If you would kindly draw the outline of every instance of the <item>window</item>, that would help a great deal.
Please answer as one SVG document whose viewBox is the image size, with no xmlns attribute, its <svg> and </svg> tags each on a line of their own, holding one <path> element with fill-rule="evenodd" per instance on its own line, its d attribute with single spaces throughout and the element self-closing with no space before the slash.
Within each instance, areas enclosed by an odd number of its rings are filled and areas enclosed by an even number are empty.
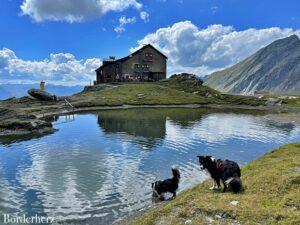
<svg viewBox="0 0 300 225">
<path fill-rule="evenodd" d="M 148 52 L 149 53 L 145 53 L 145 60 L 151 61 L 153 58 L 153 54 Z"/>
<path fill-rule="evenodd" d="M 136 69 L 140 68 L 140 65 L 138 64 L 134 64 L 134 68 Z"/>
<path fill-rule="evenodd" d="M 146 53 L 146 55 L 145 53 L 146 57 L 153 57 L 153 54 L 151 53 Z"/>
</svg>

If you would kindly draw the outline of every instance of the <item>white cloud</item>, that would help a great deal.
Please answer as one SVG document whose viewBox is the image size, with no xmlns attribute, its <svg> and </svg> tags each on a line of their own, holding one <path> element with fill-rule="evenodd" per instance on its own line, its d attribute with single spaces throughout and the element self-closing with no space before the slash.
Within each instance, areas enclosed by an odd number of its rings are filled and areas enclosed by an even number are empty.
<svg viewBox="0 0 300 225">
<path fill-rule="evenodd" d="M 132 24 L 136 22 L 136 18 L 135 17 L 129 18 L 125 17 L 127 16 L 123 16 L 119 18 L 119 24 L 117 27 L 116 26 L 114 30 L 116 31 L 114 32 L 121 33 L 125 31 L 125 26 L 128 24 Z"/>
<path fill-rule="evenodd" d="M 59 53 L 57 54 L 50 54 L 50 58 L 52 62 L 53 61 L 57 63 L 67 63 L 67 62 L 75 60 L 75 56 L 69 53 Z"/>
<path fill-rule="evenodd" d="M 4 82 L 6 80 L 19 82 L 21 80 L 28 82 L 31 82 L 43 80 L 48 81 L 54 83 L 71 83 L 75 84 L 77 83 L 86 84 L 95 79 L 95 69 L 101 65 L 101 60 L 97 58 L 93 58 L 84 60 L 80 60 L 76 59 L 74 55 L 67 53 L 50 54 L 50 59 L 46 59 L 38 61 L 25 60 L 18 58 L 12 50 L 4 48 L 0 52 L 0 82 Z"/>
<path fill-rule="evenodd" d="M 281 38 L 283 38 L 295 33 L 299 35 L 300 31 L 296 31 L 289 28 L 282 29 L 277 27 L 273 27 L 264 29 L 250 29 L 239 31 L 235 30 L 233 26 L 211 25 L 204 29 L 201 29 L 189 21 L 184 21 L 176 23 L 169 27 L 161 28 L 156 31 L 145 36 L 142 40 L 138 41 L 138 48 L 144 44 L 151 43 L 163 52 L 169 57 L 168 66 L 169 74 L 177 72 L 193 72 L 199 75 L 205 75 L 214 71 L 228 66 L 234 64 L 275 40 Z M 132 52 L 137 48 L 133 48 Z"/>
<path fill-rule="evenodd" d="M 140 12 L 140 17 L 145 23 L 149 22 L 149 17 L 150 17 L 149 13 L 145 12 L 147 11 L 144 11 Z"/>
<path fill-rule="evenodd" d="M 41 22 L 47 20 L 56 21 L 79 22 L 89 19 L 98 18 L 111 11 L 115 11 L 120 12 L 132 7 L 138 10 L 142 8 L 142 4 L 135 0 L 41 0 L 23 0 L 21 7 L 22 13 L 31 17 L 35 22 Z"/>
<path fill-rule="evenodd" d="M 0 71 L 8 68 L 10 58 L 11 59 L 15 59 L 16 57 L 15 53 L 11 50 L 7 48 L 3 48 L 3 50 L 0 50 Z"/>
</svg>

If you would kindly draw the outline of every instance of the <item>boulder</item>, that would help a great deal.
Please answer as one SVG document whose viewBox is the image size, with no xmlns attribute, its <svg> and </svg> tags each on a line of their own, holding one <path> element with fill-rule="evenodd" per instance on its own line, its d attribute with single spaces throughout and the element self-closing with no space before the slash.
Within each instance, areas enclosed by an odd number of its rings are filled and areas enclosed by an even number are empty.
<svg viewBox="0 0 300 225">
<path fill-rule="evenodd" d="M 172 80 L 180 83 L 181 84 L 186 85 L 201 86 L 203 84 L 203 80 L 195 75 L 196 74 L 182 73 L 180 74 L 175 74 L 170 77 L 171 82 Z"/>
<path fill-rule="evenodd" d="M 28 89 L 28 94 L 33 97 L 40 100 L 45 101 L 57 101 L 57 96 L 55 95 L 53 95 L 45 91 L 38 89 L 30 89 L 29 91 Z"/>
</svg>

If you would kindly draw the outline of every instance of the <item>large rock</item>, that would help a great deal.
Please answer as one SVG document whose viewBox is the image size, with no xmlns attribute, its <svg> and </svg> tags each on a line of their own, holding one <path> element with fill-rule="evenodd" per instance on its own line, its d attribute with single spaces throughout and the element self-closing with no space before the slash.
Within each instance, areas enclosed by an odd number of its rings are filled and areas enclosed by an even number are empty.
<svg viewBox="0 0 300 225">
<path fill-rule="evenodd" d="M 195 75 L 193 74 L 186 73 L 183 73 L 179 74 L 175 74 L 170 77 L 171 82 L 172 80 L 181 84 L 185 85 L 201 86 L 203 84 L 203 80 Z"/>
<path fill-rule="evenodd" d="M 29 91 L 28 89 L 28 94 L 33 97 L 40 100 L 47 101 L 57 101 L 57 96 L 55 95 L 53 95 L 45 91 L 43 91 L 39 89 L 30 89 Z"/>
</svg>

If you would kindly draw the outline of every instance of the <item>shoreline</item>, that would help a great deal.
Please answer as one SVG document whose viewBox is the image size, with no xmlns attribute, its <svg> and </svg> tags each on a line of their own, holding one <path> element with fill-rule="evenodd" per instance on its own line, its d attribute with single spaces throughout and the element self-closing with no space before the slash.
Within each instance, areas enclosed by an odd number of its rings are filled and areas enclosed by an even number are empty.
<svg viewBox="0 0 300 225">
<path fill-rule="evenodd" d="M 63 109 L 58 109 L 58 110 L 54 112 L 44 113 L 39 113 L 34 115 L 38 118 L 42 118 L 50 116 L 78 113 L 87 112 L 106 110 L 112 110 L 129 109 L 150 108 L 202 108 L 223 109 L 231 109 L 252 110 L 256 110 L 263 111 L 268 110 L 268 106 L 261 106 L 259 107 L 243 105 L 228 105 L 206 104 L 167 104 L 139 105 L 135 105 L 123 104 L 125 105 L 113 106 L 101 106 L 85 107 L 75 108 L 71 110 Z"/>
<path fill-rule="evenodd" d="M 34 112 L 29 115 L 36 117 L 29 120 L 22 118 L 20 119 L 16 116 L 12 118 L 12 124 L 14 124 L 16 119 L 18 125 L 11 128 L 4 126 L 0 127 L 0 137 L 11 137 L 32 134 L 42 134 L 44 135 L 53 133 L 57 130 L 52 127 L 52 123 L 46 123 L 41 127 L 34 124 L 43 123 L 45 118 L 53 116 L 57 116 L 69 114 L 73 114 L 106 110 L 138 109 L 153 108 L 189 108 L 198 109 L 196 108 L 223 110 L 227 110 L 231 111 L 238 110 L 242 110 L 263 113 L 267 114 L 265 116 L 269 119 L 277 120 L 281 122 L 285 122 L 300 123 L 300 107 L 282 106 L 253 106 L 245 105 L 223 104 L 142 104 L 138 105 L 122 104 L 124 105 L 110 106 L 103 106 L 81 107 L 71 109 L 57 106 L 57 108 L 53 110 L 53 108 L 47 112 L 44 110 L 38 112 Z"/>
<path fill-rule="evenodd" d="M 127 104 L 122 105 L 112 106 L 101 106 L 83 107 L 75 108 L 71 110 L 65 109 L 57 109 L 57 111 L 45 113 L 41 113 L 41 112 L 34 114 L 38 119 L 43 118 L 51 116 L 87 112 L 106 110 L 132 109 L 145 108 L 200 108 L 221 109 L 246 110 L 257 110 L 263 112 L 263 111 L 271 113 L 281 113 L 287 111 L 296 112 L 300 113 L 300 107 L 278 106 L 253 106 L 245 105 L 223 104 L 149 104 L 133 105 Z"/>
</svg>

